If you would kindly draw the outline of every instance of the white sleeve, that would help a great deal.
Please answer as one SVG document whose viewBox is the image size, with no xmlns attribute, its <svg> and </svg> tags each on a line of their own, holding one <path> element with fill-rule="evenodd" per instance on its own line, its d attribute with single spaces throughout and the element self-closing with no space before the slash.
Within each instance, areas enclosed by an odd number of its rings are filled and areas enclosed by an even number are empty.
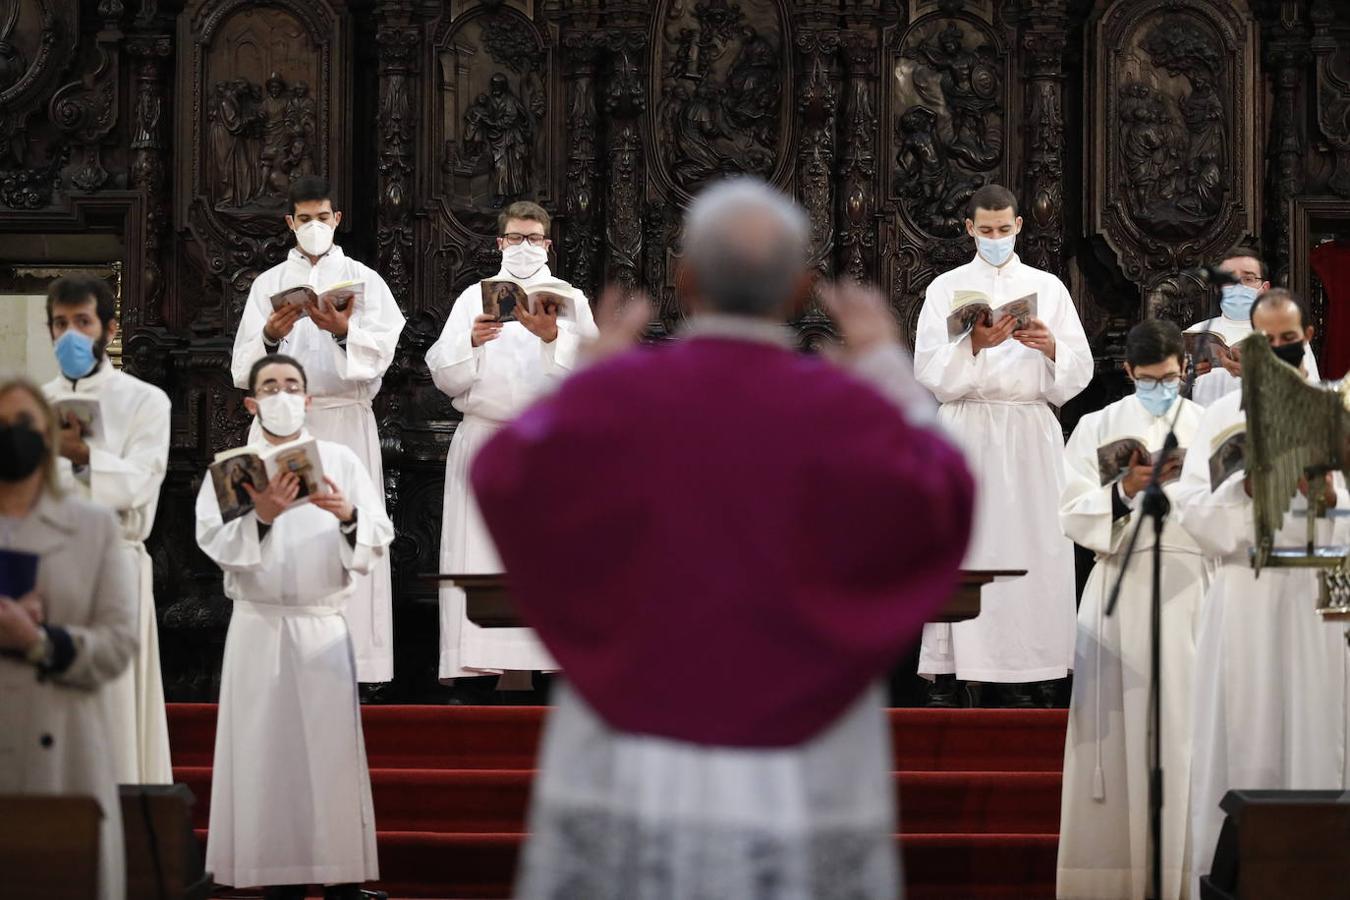
<svg viewBox="0 0 1350 900">
<path fill-rule="evenodd" d="M 1051 364 L 1051 381 L 1045 391 L 1046 401 L 1055 406 L 1062 406 L 1081 392 L 1091 380 L 1095 366 L 1091 351 L 1071 296 L 1063 283 L 1054 278 L 1059 293 L 1054 321 L 1046 323 L 1055 339 L 1055 358 Z"/>
<path fill-rule="evenodd" d="M 575 321 L 559 319 L 558 324 L 558 335 L 553 342 L 541 343 L 545 374 L 553 376 L 566 375 L 577 368 L 581 348 L 599 334 L 592 311 L 586 298 L 578 290 L 575 305 Z"/>
<path fill-rule="evenodd" d="M 340 542 L 342 561 L 348 569 L 361 574 L 369 573 L 386 553 L 394 535 L 394 528 L 385 511 L 383 500 L 364 468 L 353 454 L 343 478 L 347 483 L 338 485 L 358 512 L 355 545 L 350 544 L 344 537 Z"/>
<path fill-rule="evenodd" d="M 471 343 L 473 320 L 482 313 L 481 286 L 475 284 L 465 289 L 455 301 L 439 338 L 427 352 L 425 359 L 433 381 L 438 389 L 453 399 L 467 392 L 477 382 L 484 347 L 474 348 Z"/>
<path fill-rule="evenodd" d="M 1098 435 L 1098 416 L 1090 415 L 1081 420 L 1069 439 L 1064 452 L 1065 485 L 1060 496 L 1060 523 L 1064 534 L 1077 544 L 1096 553 L 1107 554 L 1119 552 L 1122 537 L 1128 531 L 1124 526 L 1132 520 L 1132 515 L 1114 520 L 1113 494 L 1116 484 L 1101 485 L 1097 461 Z"/>
<path fill-rule="evenodd" d="M 337 372 L 345 381 L 368 382 L 382 377 L 393 360 L 399 339 L 405 324 L 405 318 L 384 279 L 374 270 L 364 267 L 365 291 L 349 321 L 344 348 L 333 342 L 338 361 Z"/>
<path fill-rule="evenodd" d="M 236 387 L 247 390 L 249 373 L 253 364 L 268 353 L 263 332 L 271 310 L 270 296 L 262 283 L 266 278 L 266 272 L 254 279 L 236 334 L 232 356 L 232 376 Z"/>
<path fill-rule="evenodd" d="M 970 334 L 954 342 L 948 337 L 946 321 L 951 299 L 943 281 L 930 285 L 926 292 L 916 331 L 914 368 L 917 381 L 934 394 L 939 402 L 945 403 L 958 400 L 974 392 L 978 384 L 984 361 L 982 355 L 973 355 Z"/>
<path fill-rule="evenodd" d="M 1209 407 L 1203 416 L 1187 452 L 1181 476 L 1172 494 L 1179 522 L 1206 555 L 1222 557 L 1232 555 L 1252 546 L 1253 522 L 1250 497 L 1245 492 L 1245 471 L 1236 472 L 1214 492 L 1210 488 L 1209 458 L 1213 451 L 1211 444 L 1213 437 L 1229 423 L 1232 417 L 1222 408 Z"/>
<path fill-rule="evenodd" d="M 157 500 L 166 471 L 169 447 L 171 404 L 167 396 L 157 392 L 146 392 L 145 401 L 138 405 L 131 426 L 131 436 L 123 454 L 118 453 L 90 444 L 90 495 L 94 501 L 126 515 L 134 515 Z"/>
<path fill-rule="evenodd" d="M 253 510 L 225 524 L 222 520 L 212 480 L 208 471 L 204 477 L 196 503 L 196 535 L 199 548 L 224 571 L 247 571 L 259 569 L 262 562 L 262 542 L 258 533 L 259 522 Z"/>
</svg>

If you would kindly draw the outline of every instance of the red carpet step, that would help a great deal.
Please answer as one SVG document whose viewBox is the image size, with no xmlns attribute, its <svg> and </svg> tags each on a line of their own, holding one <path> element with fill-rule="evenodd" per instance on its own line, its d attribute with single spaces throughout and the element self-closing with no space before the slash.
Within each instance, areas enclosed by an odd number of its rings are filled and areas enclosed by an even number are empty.
<svg viewBox="0 0 1350 900">
<path fill-rule="evenodd" d="M 1014 710 L 902 710 L 890 710 L 900 802 L 901 843 L 910 900 L 980 900 L 1053 898 L 1065 716 L 1064 711 Z M 362 708 L 374 795 L 383 889 L 404 898 L 507 898 L 521 843 L 538 742 L 546 707 L 415 707 L 381 706 Z M 212 705 L 170 704 L 169 722 L 175 773 L 196 794 L 195 824 L 204 838 L 208 817 L 216 708 Z"/>
</svg>

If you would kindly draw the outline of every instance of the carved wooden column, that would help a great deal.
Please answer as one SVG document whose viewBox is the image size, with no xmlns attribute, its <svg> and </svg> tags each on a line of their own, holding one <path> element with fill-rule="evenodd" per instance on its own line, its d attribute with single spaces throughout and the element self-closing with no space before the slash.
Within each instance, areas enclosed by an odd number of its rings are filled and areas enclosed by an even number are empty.
<svg viewBox="0 0 1350 900">
<path fill-rule="evenodd" d="M 833 268 L 834 231 L 833 218 L 833 189 L 838 81 L 834 63 L 840 47 L 840 33 L 830 30 L 814 31 L 804 30 L 797 33 L 796 44 L 801 64 L 797 101 L 797 110 L 801 118 L 802 131 L 798 149 L 797 175 L 800 198 L 809 216 L 812 242 L 811 264 L 823 274 L 829 275 Z"/>
<path fill-rule="evenodd" d="M 1264 254 L 1276 273 L 1287 273 L 1291 255 L 1290 204 L 1293 197 L 1301 191 L 1301 166 L 1303 143 L 1300 132 L 1299 88 L 1311 57 L 1308 45 L 1308 36 L 1301 23 L 1301 3 L 1286 1 L 1281 4 L 1281 18 L 1267 33 L 1266 64 L 1271 74 L 1274 90 L 1273 120 L 1269 142 L 1271 207 L 1267 220 L 1270 230 Z"/>
<path fill-rule="evenodd" d="M 65 85 L 52 96 L 49 106 L 50 121 L 80 150 L 80 163 L 69 176 L 70 183 L 79 190 L 93 193 L 104 187 L 110 176 L 103 164 L 103 143 L 118 122 L 119 48 L 124 37 L 119 24 L 125 8 L 120 0 L 100 0 L 97 11 L 102 23 L 96 39 L 97 55 L 93 70 L 85 73 L 78 80 Z"/>
<path fill-rule="evenodd" d="M 876 154 L 877 104 L 876 97 L 878 70 L 876 34 L 866 32 L 849 32 L 844 35 L 842 41 L 847 77 L 847 102 L 843 132 L 841 163 L 838 175 L 841 181 L 837 238 L 839 247 L 838 271 L 858 281 L 872 280 L 876 275 Z"/>
<path fill-rule="evenodd" d="M 646 34 L 642 31 L 625 31 L 616 33 L 611 44 L 611 68 L 604 95 L 604 109 L 609 121 L 607 221 L 606 225 L 607 277 L 631 289 L 639 284 L 642 261 L 643 239 L 642 210 L 645 178 L 642 148 L 641 117 L 647 110 L 647 101 L 642 61 L 645 57 Z"/>
<path fill-rule="evenodd" d="M 1022 196 L 1024 227 L 1019 243 L 1019 254 L 1026 263 L 1064 277 L 1064 172 L 1063 57 L 1066 48 L 1066 0 L 1030 0 L 1026 5 L 1022 42 L 1026 64 L 1026 129 L 1027 139 Z"/>
<path fill-rule="evenodd" d="M 145 33 L 132 35 L 127 44 L 127 53 L 135 60 L 134 121 L 130 148 L 133 153 L 131 165 L 131 184 L 144 195 L 146 214 L 145 242 L 142 254 L 144 267 L 143 296 L 140 301 L 124 305 L 122 312 L 123 333 L 133 331 L 137 325 L 160 326 L 164 324 L 162 302 L 164 293 L 163 242 L 168 222 L 166 155 L 163 137 L 164 97 L 163 65 L 172 53 L 172 40 L 168 34 Z M 145 24 L 154 26 L 152 19 Z"/>
<path fill-rule="evenodd" d="M 597 64 L 605 35 L 580 26 L 563 36 L 566 103 L 567 163 L 562 209 L 566 218 L 565 231 L 562 238 L 561 274 L 593 300 L 596 295 L 601 240 L 598 209 L 603 193 L 599 188 L 597 137 L 598 118 L 595 91 Z"/>
<path fill-rule="evenodd" d="M 412 21 L 412 0 L 384 0 L 377 12 L 378 25 L 376 39 L 379 50 L 378 161 L 377 247 L 378 268 L 400 305 L 406 310 L 411 309 L 414 263 L 412 206 L 416 122 L 414 93 L 420 33 Z"/>
<path fill-rule="evenodd" d="M 1342 47 L 1333 28 L 1336 22 L 1338 5 L 1330 0 L 1313 0 L 1310 15 L 1313 25 L 1312 52 L 1317 60 L 1317 77 L 1314 100 L 1319 128 L 1334 153 L 1334 170 L 1327 183 L 1331 191 L 1342 197 L 1350 198 L 1350 91 L 1343 73 L 1337 71 L 1336 59 Z"/>
</svg>

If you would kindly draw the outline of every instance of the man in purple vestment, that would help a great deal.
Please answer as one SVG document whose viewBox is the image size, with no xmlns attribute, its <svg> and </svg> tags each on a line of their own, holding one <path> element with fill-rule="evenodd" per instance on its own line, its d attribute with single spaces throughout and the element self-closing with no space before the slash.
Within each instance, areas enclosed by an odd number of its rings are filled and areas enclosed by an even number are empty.
<svg viewBox="0 0 1350 900">
<path fill-rule="evenodd" d="M 517 604 L 565 672 L 543 749 L 517 897 L 647 898 L 768 897 L 785 900 L 831 897 L 894 898 L 900 893 L 889 736 L 877 683 L 954 588 L 971 521 L 974 486 L 961 455 L 934 427 L 934 404 L 915 383 L 892 316 L 877 293 L 854 285 L 822 291 L 845 342 L 839 363 L 800 354 L 786 325 L 811 290 L 808 220 L 797 204 L 757 180 L 739 179 L 714 185 L 690 206 L 685 226 L 683 296 L 692 316 L 678 339 L 659 349 L 631 347 L 646 322 L 645 302 L 631 306 L 600 339 L 601 357 L 492 438 L 474 461 L 471 483 L 503 560 Z"/>
</svg>

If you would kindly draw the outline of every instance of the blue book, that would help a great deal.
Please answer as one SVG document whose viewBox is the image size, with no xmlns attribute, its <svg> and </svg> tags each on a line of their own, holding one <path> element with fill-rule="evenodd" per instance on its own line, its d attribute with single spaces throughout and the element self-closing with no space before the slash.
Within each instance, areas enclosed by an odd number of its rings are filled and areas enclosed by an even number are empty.
<svg viewBox="0 0 1350 900">
<path fill-rule="evenodd" d="M 16 550 L 0 549 L 0 596 L 8 597 L 15 600 L 22 598 L 35 588 L 38 568 L 39 557 L 35 554 Z"/>
</svg>

